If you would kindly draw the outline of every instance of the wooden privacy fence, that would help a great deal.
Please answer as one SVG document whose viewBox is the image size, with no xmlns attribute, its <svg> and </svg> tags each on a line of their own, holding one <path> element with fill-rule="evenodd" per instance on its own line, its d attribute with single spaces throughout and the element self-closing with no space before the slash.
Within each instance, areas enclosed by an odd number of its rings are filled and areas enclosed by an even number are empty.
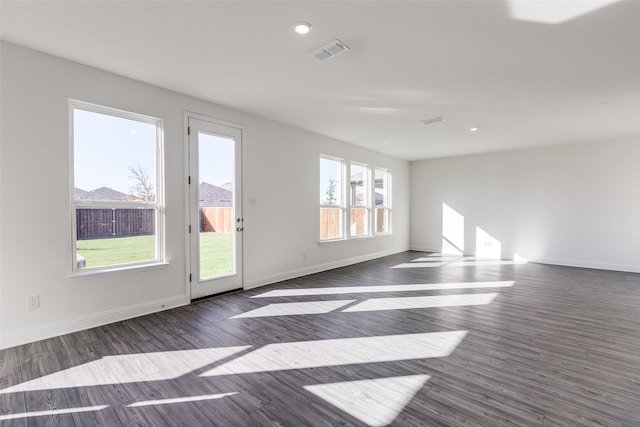
<svg viewBox="0 0 640 427">
<path fill-rule="evenodd" d="M 76 208 L 76 227 L 78 240 L 112 237 L 118 237 L 144 235 L 151 235 L 155 233 L 155 209 L 139 208 Z M 229 233 L 234 231 L 235 225 L 232 207 L 200 207 L 200 232 L 212 232 Z M 320 239 L 340 238 L 341 226 L 341 208 L 320 208 Z M 366 209 L 354 208 L 351 212 L 351 235 L 364 235 Z M 377 232 L 384 232 L 384 209 L 376 209 L 377 223 Z"/>
<path fill-rule="evenodd" d="M 320 239 L 324 239 L 341 238 L 341 208 L 320 208 Z M 366 217 L 367 210 L 362 208 L 353 208 L 350 213 L 351 225 L 350 232 L 352 236 L 362 235 L 365 233 Z"/>
<path fill-rule="evenodd" d="M 388 232 L 389 230 L 385 228 L 389 225 L 386 224 L 385 217 L 385 209 L 383 208 L 376 208 L 375 211 L 376 220 L 375 227 L 376 227 L 375 232 L 377 233 L 381 233 Z"/>
<path fill-rule="evenodd" d="M 320 208 L 320 239 L 325 239 L 340 238 L 341 222 L 341 208 Z M 363 208 L 352 208 L 350 213 L 351 225 L 350 232 L 352 236 L 365 235 L 366 218 L 367 210 Z M 385 214 L 384 209 L 375 209 L 376 221 L 376 228 L 375 233 L 384 232 L 384 216 Z"/>
<path fill-rule="evenodd" d="M 155 209 L 141 208 L 76 208 L 76 224 L 77 240 L 81 240 L 112 237 L 136 236 L 141 235 L 151 235 L 155 233 Z"/>
<path fill-rule="evenodd" d="M 200 207 L 200 232 L 210 232 L 229 233 L 234 231 L 235 224 L 234 220 L 232 207 L 208 207 Z"/>
<path fill-rule="evenodd" d="M 339 238 L 341 231 L 341 208 L 320 208 L 320 239 L 324 239 Z"/>
</svg>

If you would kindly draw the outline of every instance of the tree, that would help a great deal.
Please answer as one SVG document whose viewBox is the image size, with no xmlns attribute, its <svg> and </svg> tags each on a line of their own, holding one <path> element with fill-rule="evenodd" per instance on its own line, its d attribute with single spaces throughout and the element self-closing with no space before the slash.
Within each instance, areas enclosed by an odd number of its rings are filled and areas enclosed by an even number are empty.
<svg viewBox="0 0 640 427">
<path fill-rule="evenodd" d="M 336 180 L 332 177 L 329 178 L 329 183 L 326 190 L 325 199 L 325 204 L 330 205 L 335 205 L 336 203 L 335 193 L 336 185 Z"/>
<path fill-rule="evenodd" d="M 133 184 L 129 188 L 129 192 L 140 200 L 151 201 L 155 201 L 155 194 L 153 184 L 150 179 L 147 170 L 143 168 L 139 164 L 135 167 L 129 166 L 128 169 L 130 174 L 129 178 L 133 180 Z"/>
</svg>

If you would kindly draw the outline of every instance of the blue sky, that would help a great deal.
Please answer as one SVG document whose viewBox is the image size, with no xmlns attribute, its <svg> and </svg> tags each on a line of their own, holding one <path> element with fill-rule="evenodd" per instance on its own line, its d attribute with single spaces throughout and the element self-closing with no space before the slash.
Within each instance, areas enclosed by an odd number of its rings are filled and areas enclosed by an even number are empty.
<svg viewBox="0 0 640 427">
<path fill-rule="evenodd" d="M 74 109 L 74 186 L 87 191 L 102 187 L 107 187 L 125 193 L 129 193 L 129 188 L 134 183 L 130 177 L 129 168 L 139 165 L 146 170 L 151 181 L 155 183 L 156 165 L 156 148 L 155 125 L 151 124 L 78 109 Z"/>
<path fill-rule="evenodd" d="M 320 203 L 322 204 L 326 203 L 326 192 L 329 185 L 329 180 L 332 178 L 336 180 L 336 185 L 334 195 L 336 200 L 336 204 L 339 204 L 341 200 L 341 193 L 342 185 L 340 181 L 342 165 L 340 161 L 333 160 L 324 158 L 320 158 L 320 182 L 319 195 Z"/>
<path fill-rule="evenodd" d="M 234 156 L 234 143 L 233 139 L 220 137 L 203 133 L 199 133 L 199 182 L 206 182 L 217 186 L 233 180 L 233 174 L 234 166 L 233 162 Z"/>
<path fill-rule="evenodd" d="M 155 125 L 147 123 L 74 108 L 74 186 L 87 191 L 102 187 L 111 188 L 126 194 L 134 183 L 130 176 L 129 167 L 141 166 L 147 173 L 155 188 L 156 176 L 156 144 Z M 233 180 L 233 157 L 234 141 L 230 139 L 199 133 L 200 166 L 199 183 L 204 181 L 218 186 Z M 182 141 L 165 141 L 165 144 L 183 144 Z"/>
</svg>

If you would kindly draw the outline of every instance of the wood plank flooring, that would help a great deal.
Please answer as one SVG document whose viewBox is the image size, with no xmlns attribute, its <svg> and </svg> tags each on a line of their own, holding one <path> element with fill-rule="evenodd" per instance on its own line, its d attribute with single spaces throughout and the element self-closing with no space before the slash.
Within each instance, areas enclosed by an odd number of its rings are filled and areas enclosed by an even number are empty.
<svg viewBox="0 0 640 427">
<path fill-rule="evenodd" d="M 5 426 L 333 426 L 640 426 L 640 274 L 532 264 L 486 263 L 467 258 L 455 260 L 421 252 L 408 252 L 250 290 L 197 301 L 189 306 L 0 351 L 0 425 Z"/>
</svg>

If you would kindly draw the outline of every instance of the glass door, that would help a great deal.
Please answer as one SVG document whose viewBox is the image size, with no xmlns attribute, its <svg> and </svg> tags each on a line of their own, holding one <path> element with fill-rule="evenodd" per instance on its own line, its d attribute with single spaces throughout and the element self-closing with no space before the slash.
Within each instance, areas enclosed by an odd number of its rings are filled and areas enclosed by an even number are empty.
<svg viewBox="0 0 640 427">
<path fill-rule="evenodd" d="M 242 234 L 243 228 L 241 182 L 241 129 L 189 117 L 189 145 L 190 173 L 189 179 L 190 207 L 190 263 L 191 299 L 198 298 L 242 287 Z"/>
</svg>

